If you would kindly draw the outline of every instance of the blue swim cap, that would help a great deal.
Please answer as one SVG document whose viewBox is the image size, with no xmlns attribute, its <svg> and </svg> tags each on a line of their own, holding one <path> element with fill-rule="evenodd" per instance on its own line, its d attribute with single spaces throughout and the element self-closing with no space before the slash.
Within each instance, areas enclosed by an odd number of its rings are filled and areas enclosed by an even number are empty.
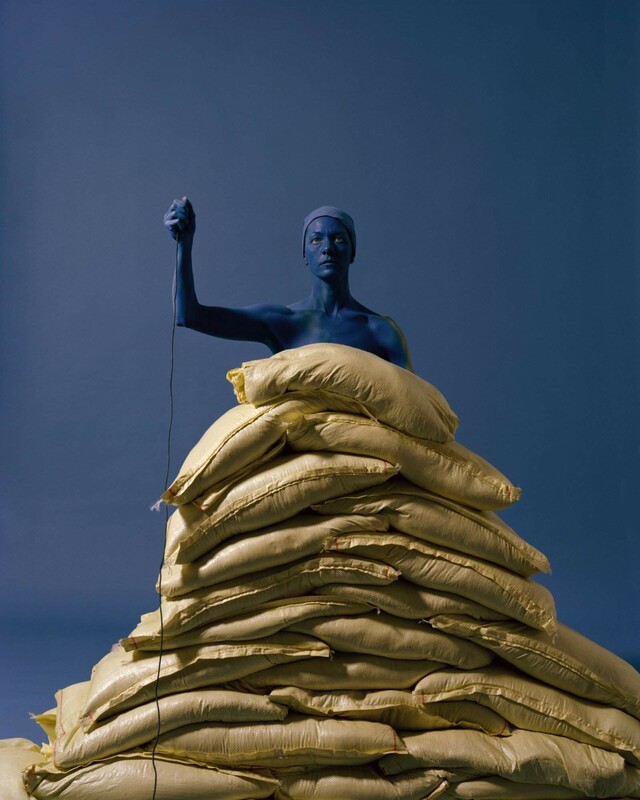
<svg viewBox="0 0 640 800">
<path fill-rule="evenodd" d="M 304 221 L 302 236 L 302 246 L 303 258 L 305 254 L 305 237 L 307 228 L 311 222 L 320 217 L 327 216 L 338 220 L 344 225 L 348 232 L 352 247 L 352 261 L 354 260 L 356 249 L 356 238 L 354 222 L 351 216 L 346 212 L 338 208 L 330 206 L 322 206 L 309 213 Z"/>
</svg>

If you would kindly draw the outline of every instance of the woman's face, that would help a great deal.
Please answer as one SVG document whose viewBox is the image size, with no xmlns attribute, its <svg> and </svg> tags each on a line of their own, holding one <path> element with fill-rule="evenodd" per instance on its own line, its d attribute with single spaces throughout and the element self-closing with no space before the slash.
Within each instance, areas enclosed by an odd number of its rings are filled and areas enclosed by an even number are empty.
<svg viewBox="0 0 640 800">
<path fill-rule="evenodd" d="M 305 233 L 305 259 L 312 273 L 318 277 L 328 279 L 334 276 L 347 273 L 353 256 L 351 241 L 346 227 L 338 220 L 331 217 L 324 216 L 317 218 L 310 223 Z"/>
</svg>

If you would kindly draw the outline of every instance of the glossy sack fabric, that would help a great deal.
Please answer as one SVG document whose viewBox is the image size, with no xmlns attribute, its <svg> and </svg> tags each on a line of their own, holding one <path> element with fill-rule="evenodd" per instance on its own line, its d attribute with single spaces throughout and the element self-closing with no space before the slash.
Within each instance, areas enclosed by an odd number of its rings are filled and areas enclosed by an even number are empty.
<svg viewBox="0 0 640 800">
<path fill-rule="evenodd" d="M 413 374 L 352 348 L 323 343 L 244 365 L 230 374 L 241 404 L 214 423 L 191 451 L 163 499 L 177 506 L 168 522 L 164 568 L 159 579 L 160 603 L 95 666 L 90 677 L 57 692 L 56 707 L 37 717 L 49 740 L 24 773 L 24 793 L 39 800 L 148 800 L 154 787 L 150 758 L 157 735 L 158 797 L 167 800 L 437 800 L 440 796 L 473 800 L 525 800 L 640 797 L 640 678 L 632 667 L 558 622 L 552 593 L 534 577 L 549 570 L 549 560 L 494 513 L 520 496 L 515 484 L 489 463 L 453 440 L 457 419 L 438 391 Z"/>
</svg>

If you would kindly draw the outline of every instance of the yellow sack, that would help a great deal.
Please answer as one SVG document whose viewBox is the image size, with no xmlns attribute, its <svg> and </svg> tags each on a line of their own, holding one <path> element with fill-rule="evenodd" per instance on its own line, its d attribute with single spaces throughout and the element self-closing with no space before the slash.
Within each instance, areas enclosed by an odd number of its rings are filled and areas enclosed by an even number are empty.
<svg viewBox="0 0 640 800">
<path fill-rule="evenodd" d="M 272 635 L 295 623 L 311 618 L 326 616 L 360 614 L 372 612 L 372 608 L 368 604 L 338 598 L 306 596 L 277 600 L 258 607 L 254 611 L 180 633 L 178 628 L 174 635 L 164 634 L 163 641 L 165 650 L 173 650 L 184 647 L 240 640 L 253 640 Z M 157 614 L 150 619 L 148 614 L 136 629 L 136 633 L 120 641 L 121 645 L 127 650 L 158 651 L 160 647 L 159 619 Z"/>
<path fill-rule="evenodd" d="M 490 649 L 502 658 L 529 675 L 557 688 L 584 698 L 619 708 L 640 719 L 640 674 L 629 664 L 614 654 L 564 625 L 559 625 L 554 637 L 513 622 L 480 623 L 467 617 L 449 616 L 438 616 L 431 620 L 434 626 L 457 636 L 462 636 Z"/>
<path fill-rule="evenodd" d="M 87 733 L 81 726 L 80 717 L 88 699 L 89 681 L 68 687 L 56 693 L 57 707 L 56 733 L 53 742 L 53 758 L 56 768 L 68 769 L 108 757 L 153 741 L 157 733 L 158 711 L 154 700 L 110 718 Z M 214 690 L 201 689 L 195 692 L 182 692 L 159 698 L 158 702 L 162 733 L 191 724 L 205 722 L 259 722 L 283 720 L 288 710 L 263 696 L 222 689 Z"/>
<path fill-rule="evenodd" d="M 379 486 L 328 501 L 313 508 L 320 514 L 379 514 L 387 516 L 395 529 L 431 543 L 481 558 L 504 567 L 526 577 L 540 571 L 550 572 L 550 564 L 543 554 L 520 537 L 494 513 L 477 511 L 420 489 L 402 478 L 395 478 Z"/>
<path fill-rule="evenodd" d="M 407 775 L 401 775 L 387 778 L 381 775 L 374 767 L 361 766 L 347 769 L 343 768 L 319 768 L 278 771 L 279 787 L 275 795 L 275 800 L 427 800 L 441 786 L 447 784 L 443 772 L 419 770 Z"/>
<path fill-rule="evenodd" d="M 415 485 L 436 494 L 478 509 L 502 509 L 517 501 L 522 493 L 504 475 L 481 457 L 454 441 L 442 443 L 416 438 L 362 416 L 323 412 L 305 415 L 290 425 L 287 431 L 287 442 L 294 451 L 304 452 L 320 450 L 373 456 L 399 465 L 401 474 Z"/>
<path fill-rule="evenodd" d="M 158 741 L 157 751 L 166 755 L 219 765 L 281 766 L 327 764 L 343 765 L 369 763 L 388 753 L 399 753 L 404 751 L 402 740 L 390 726 L 372 722 L 293 717 L 280 722 L 245 724 L 207 724 L 193 725 L 162 735 Z"/>
<path fill-rule="evenodd" d="M 217 548 L 191 563 L 185 564 L 168 564 L 163 568 L 161 584 L 162 594 L 171 597 L 182 595 L 204 587 L 212 586 L 257 572 L 282 566 L 297 560 L 319 554 L 323 551 L 325 542 L 329 537 L 351 532 L 384 531 L 388 528 L 388 521 L 385 517 L 346 515 L 335 517 L 321 517 L 309 514 L 302 514 L 273 526 L 243 534 L 225 542 Z"/>
<path fill-rule="evenodd" d="M 379 763 L 382 773 L 394 775 L 411 769 L 436 767 L 458 771 L 467 778 L 492 775 L 527 784 L 539 784 L 541 797 L 547 785 L 557 785 L 579 790 L 592 797 L 618 797 L 620 791 L 627 786 L 628 776 L 623 759 L 616 754 L 561 737 L 515 729 L 510 737 L 497 738 L 478 731 L 449 730 L 406 734 L 404 739 L 408 753 L 384 757 Z"/>
<path fill-rule="evenodd" d="M 47 766 L 30 767 L 26 775 L 26 783 L 29 796 L 39 800 L 150 800 L 155 785 L 151 758 L 135 754 L 129 757 L 116 758 L 96 763 L 67 772 Z M 158 775 L 156 800 L 211 800 L 218 797 L 227 800 L 257 800 L 270 797 L 277 786 L 277 781 L 265 775 L 236 771 L 228 771 L 165 760 L 160 757 L 155 760 Z"/>
<path fill-rule="evenodd" d="M 215 644 L 162 653 L 158 696 L 165 696 L 180 691 L 223 684 L 268 667 L 295 659 L 326 658 L 330 655 L 329 648 L 321 642 L 299 635 L 284 632 L 255 642 Z M 81 716 L 81 723 L 85 730 L 92 731 L 101 720 L 154 699 L 159 659 L 157 653 L 126 652 L 118 646 L 94 667 L 86 703 Z"/>
<path fill-rule="evenodd" d="M 257 471 L 178 508 L 170 517 L 167 528 L 166 559 L 168 563 L 184 563 L 195 560 L 232 536 L 276 524 L 294 516 L 309 506 L 340 495 L 383 482 L 397 473 L 397 468 L 379 459 L 339 454 L 317 453 L 281 457 L 261 467 Z"/>
<path fill-rule="evenodd" d="M 32 765 L 44 761 L 45 757 L 40 749 L 32 742 L 23 738 L 12 738 L 10 739 L 0 739 L 0 799 L 5 800 L 29 800 L 22 778 L 22 771 Z"/>
<path fill-rule="evenodd" d="M 292 395 L 272 404 L 257 407 L 247 404 L 233 407 L 214 422 L 190 452 L 181 467 L 178 475 L 162 497 L 165 502 L 178 505 L 191 501 L 216 484 L 274 456 L 285 444 L 285 435 L 288 424 L 302 415 L 323 408 L 322 402 L 307 395 Z"/>
<path fill-rule="evenodd" d="M 476 780 L 464 780 L 455 783 L 451 782 L 447 789 L 438 797 L 443 798 L 454 798 L 458 800 L 541 800 L 541 796 L 546 800 L 585 800 L 586 796 L 582 791 L 561 786 L 546 786 L 542 789 L 539 784 L 531 784 L 519 783 L 501 778 L 485 778 Z"/>
<path fill-rule="evenodd" d="M 298 662 L 294 665 L 275 666 L 242 679 L 240 683 L 252 691 L 270 690 L 279 686 L 295 686 L 312 690 L 404 689 L 413 687 L 421 678 L 442 668 L 442 663 L 428 660 L 416 661 L 402 660 L 366 655 L 355 656 L 336 654 L 329 660 L 323 661 L 322 665 L 317 664 L 315 659 Z"/>
<path fill-rule="evenodd" d="M 454 593 L 493 609 L 501 614 L 552 634 L 557 626 L 553 597 L 546 588 L 530 580 L 516 575 L 504 569 L 473 557 L 432 546 L 427 543 L 405 535 L 390 533 L 373 536 L 362 534 L 339 537 L 329 541 L 327 545 L 329 550 L 380 560 L 393 566 L 408 580 L 423 587 Z"/>
<path fill-rule="evenodd" d="M 330 554 L 289 565 L 277 571 L 268 570 L 258 573 L 254 573 L 241 582 L 232 581 L 197 591 L 183 597 L 162 599 L 164 628 L 170 635 L 201 626 L 209 622 L 237 615 L 264 603 L 279 599 L 310 594 L 316 588 L 328 583 L 343 582 L 347 583 L 386 584 L 398 579 L 398 571 L 386 564 L 356 557 Z M 142 620 L 147 627 L 150 620 L 156 620 L 156 630 L 159 631 L 159 613 L 155 612 Z M 133 636 L 138 635 L 134 629 Z"/>
<path fill-rule="evenodd" d="M 461 672 L 457 670 L 445 669 L 421 679 L 414 688 L 414 695 L 421 701 L 427 703 L 460 699 L 471 699 L 494 710 L 518 728 L 561 736 L 580 742 L 620 753 L 631 764 L 640 766 L 640 721 L 620 710 L 600 705 L 565 693 L 506 668 L 492 666 L 480 671 Z"/>
<path fill-rule="evenodd" d="M 290 392 L 302 391 L 312 393 L 314 398 L 323 398 L 327 410 L 348 411 L 363 413 L 413 436 L 444 442 L 451 439 L 459 422 L 444 398 L 436 388 L 411 372 L 365 351 L 340 344 L 316 343 L 297 348 L 285 350 L 268 358 L 243 363 L 241 367 L 230 371 L 227 376 L 233 386 L 239 402 L 261 406 Z"/>
<path fill-rule="evenodd" d="M 439 614 L 464 614 L 476 619 L 489 620 L 503 620 L 507 618 L 493 610 L 465 598 L 444 592 L 417 586 L 399 578 L 398 580 L 386 586 L 329 584 L 315 589 L 316 593 L 325 596 L 369 604 L 371 607 L 385 611 L 397 617 L 408 619 L 428 619 Z"/>
<path fill-rule="evenodd" d="M 290 626 L 289 630 L 313 636 L 324 642 L 334 651 L 345 653 L 364 653 L 372 655 L 387 656 L 391 654 L 398 660 L 413 660 L 426 659 L 438 661 L 465 669 L 476 669 L 490 664 L 494 657 L 487 649 L 475 645 L 471 648 L 469 642 L 454 636 L 449 636 L 435 630 L 427 623 L 405 620 L 382 613 L 362 616 L 313 619 Z"/>
<path fill-rule="evenodd" d="M 391 689 L 378 691 L 338 691 L 314 692 L 292 686 L 274 688 L 268 697 L 277 703 L 282 703 L 295 712 L 320 716 L 335 716 L 381 722 L 389 725 L 397 730 L 427 730 L 457 727 L 477 729 L 495 735 L 507 735 L 511 729 L 507 721 L 491 710 L 476 703 L 465 701 L 457 701 L 446 703 L 422 704 L 408 691 Z"/>
</svg>

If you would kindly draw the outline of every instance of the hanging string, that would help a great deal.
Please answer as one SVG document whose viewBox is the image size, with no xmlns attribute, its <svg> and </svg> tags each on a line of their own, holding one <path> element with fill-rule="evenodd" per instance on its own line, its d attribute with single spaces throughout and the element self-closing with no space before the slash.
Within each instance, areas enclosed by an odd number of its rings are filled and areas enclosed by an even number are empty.
<svg viewBox="0 0 640 800">
<path fill-rule="evenodd" d="M 161 715 L 159 701 L 159 686 L 164 645 L 164 626 L 162 596 L 162 572 L 164 565 L 164 555 L 166 547 L 166 533 L 169 515 L 168 505 L 164 502 L 164 536 L 157 588 L 160 599 L 159 603 L 160 635 L 158 665 L 155 682 L 154 692 L 157 720 L 157 727 L 152 749 L 151 760 L 154 777 L 152 800 L 156 800 L 158 784 L 158 775 L 156 761 L 156 751 L 161 731 Z M 179 235 L 176 239 L 176 258 L 174 268 L 172 291 L 172 321 L 170 345 L 169 394 L 169 421 L 167 435 L 165 480 L 164 481 L 164 491 L 166 492 L 169 484 L 171 461 L 171 440 L 174 412 L 173 384 L 174 368 L 174 350 L 176 323 L 176 308 L 178 256 Z"/>
</svg>

